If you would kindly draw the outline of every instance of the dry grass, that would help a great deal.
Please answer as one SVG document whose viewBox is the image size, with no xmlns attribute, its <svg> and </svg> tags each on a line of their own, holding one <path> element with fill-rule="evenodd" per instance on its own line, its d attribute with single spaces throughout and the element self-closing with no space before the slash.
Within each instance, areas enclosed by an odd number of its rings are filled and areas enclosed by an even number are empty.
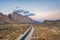
<svg viewBox="0 0 60 40">
<path fill-rule="evenodd" d="M 25 24 L 21 25 L 16 25 L 18 24 L 14 25 L 0 25 L 0 40 L 13 40 L 17 38 L 18 36 L 22 34 L 28 29 L 28 25 L 23 25 Z"/>
<path fill-rule="evenodd" d="M 35 23 L 34 28 L 35 30 L 32 37 L 32 40 L 60 40 L 60 32 L 59 27 L 57 27 L 46 25 L 36 25 Z"/>
<path fill-rule="evenodd" d="M 32 36 L 32 40 L 60 40 L 60 26 L 59 28 L 60 24 L 58 25 L 51 25 L 39 24 L 33 24 L 34 30 L 35 28 L 33 35 Z M 25 24 L 18 24 L 20 25 L 15 24 L 13 25 L 0 25 L 0 39 L 3 40 L 15 40 L 18 36 L 22 34 L 27 30 L 29 25 Z"/>
</svg>

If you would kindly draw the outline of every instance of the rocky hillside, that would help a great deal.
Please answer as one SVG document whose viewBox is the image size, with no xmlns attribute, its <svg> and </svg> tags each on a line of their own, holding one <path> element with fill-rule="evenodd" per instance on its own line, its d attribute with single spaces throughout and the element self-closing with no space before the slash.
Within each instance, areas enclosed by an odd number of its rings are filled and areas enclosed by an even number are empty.
<svg viewBox="0 0 60 40">
<path fill-rule="evenodd" d="M 14 12 L 11 14 L 9 14 L 9 18 L 13 21 L 15 21 L 15 23 L 33 23 L 35 21 L 31 19 L 31 18 L 20 15 L 22 14 L 18 14 Z"/>
<path fill-rule="evenodd" d="M 27 23 L 35 23 L 35 21 L 28 17 L 22 16 L 22 15 L 15 12 L 12 13 L 8 15 L 9 16 L 3 15 L 4 14 L 0 13 L 0 24 L 14 24 Z"/>
<path fill-rule="evenodd" d="M 14 22 L 12 21 L 5 15 L 3 15 L 0 11 L 0 24 L 12 24 Z"/>
</svg>

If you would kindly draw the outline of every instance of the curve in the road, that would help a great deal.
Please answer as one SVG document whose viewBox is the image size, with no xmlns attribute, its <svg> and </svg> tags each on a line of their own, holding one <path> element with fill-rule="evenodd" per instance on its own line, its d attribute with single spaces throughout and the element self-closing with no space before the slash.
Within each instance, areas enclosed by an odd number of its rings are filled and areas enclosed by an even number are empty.
<svg viewBox="0 0 60 40">
<path fill-rule="evenodd" d="M 25 40 L 25 39 L 31 30 L 32 28 L 31 26 L 30 30 L 19 40 Z"/>
</svg>

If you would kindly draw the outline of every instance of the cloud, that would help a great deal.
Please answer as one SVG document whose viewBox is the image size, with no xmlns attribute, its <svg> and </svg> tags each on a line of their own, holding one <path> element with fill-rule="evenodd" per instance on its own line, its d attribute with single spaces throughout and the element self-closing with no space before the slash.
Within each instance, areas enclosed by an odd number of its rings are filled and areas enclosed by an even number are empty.
<svg viewBox="0 0 60 40">
<path fill-rule="evenodd" d="M 28 11 L 24 11 L 24 14 L 28 14 L 30 12 Z"/>
<path fill-rule="evenodd" d="M 20 9 L 16 10 L 13 11 L 19 14 L 22 14 L 24 16 L 34 16 L 36 14 L 32 13 L 28 12 L 30 11 L 26 11 L 22 9 L 23 10 Z"/>
<path fill-rule="evenodd" d="M 36 14 L 31 13 L 29 14 L 23 16 L 34 16 Z"/>
</svg>

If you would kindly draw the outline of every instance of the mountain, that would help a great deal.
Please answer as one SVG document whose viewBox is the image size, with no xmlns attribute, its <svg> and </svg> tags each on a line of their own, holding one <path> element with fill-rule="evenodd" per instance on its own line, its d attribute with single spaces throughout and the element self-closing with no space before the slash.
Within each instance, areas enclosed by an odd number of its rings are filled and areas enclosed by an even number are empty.
<svg viewBox="0 0 60 40">
<path fill-rule="evenodd" d="M 0 24 L 10 24 L 14 22 L 12 21 L 5 15 L 3 15 L 0 11 Z"/>
<path fill-rule="evenodd" d="M 19 23 L 25 24 L 38 23 L 38 22 L 26 16 L 22 16 L 22 15 L 15 12 L 12 13 L 7 15 L 3 15 L 0 11 L 0 24 L 21 24 Z"/>
<path fill-rule="evenodd" d="M 8 17 L 13 21 L 16 21 L 14 22 L 19 24 L 20 23 L 34 23 L 34 19 L 33 21 L 31 18 L 23 16 L 22 15 L 15 12 L 14 11 L 11 15 L 10 13 Z"/>
</svg>

